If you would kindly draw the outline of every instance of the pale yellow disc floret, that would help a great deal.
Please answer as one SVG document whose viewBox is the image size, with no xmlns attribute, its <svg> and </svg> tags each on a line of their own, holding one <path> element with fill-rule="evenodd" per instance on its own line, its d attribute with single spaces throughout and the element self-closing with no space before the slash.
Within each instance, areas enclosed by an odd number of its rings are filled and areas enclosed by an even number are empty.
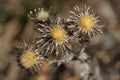
<svg viewBox="0 0 120 80">
<path fill-rule="evenodd" d="M 38 12 L 37 17 L 38 20 L 46 21 L 49 17 L 49 13 L 48 12 L 43 10 L 42 8 L 41 11 Z"/>
<path fill-rule="evenodd" d="M 92 28 L 94 27 L 95 23 L 95 21 L 94 21 L 92 16 L 88 15 L 85 15 L 81 16 L 81 17 L 79 21 L 79 22 L 80 28 L 81 26 L 84 30 L 88 31 Z"/>
<path fill-rule="evenodd" d="M 58 25 L 59 26 L 56 26 L 51 29 L 51 34 L 53 38 L 56 42 L 64 42 L 66 40 L 67 34 L 65 30 L 63 29 L 65 28 L 63 28 Z"/>
<path fill-rule="evenodd" d="M 29 50 L 25 50 L 27 51 L 24 51 L 20 58 L 21 65 L 26 68 L 30 68 L 31 67 L 36 63 L 37 59 L 35 53 Z"/>
</svg>

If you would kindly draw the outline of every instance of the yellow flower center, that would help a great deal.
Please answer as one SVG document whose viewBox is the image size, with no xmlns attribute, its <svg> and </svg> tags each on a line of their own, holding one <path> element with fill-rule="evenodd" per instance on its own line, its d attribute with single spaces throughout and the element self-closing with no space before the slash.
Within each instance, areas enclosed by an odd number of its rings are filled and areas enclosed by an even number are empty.
<svg viewBox="0 0 120 80">
<path fill-rule="evenodd" d="M 37 17 L 38 20 L 46 21 L 48 19 L 49 15 L 47 11 L 44 11 L 42 8 L 42 10 L 38 12 Z"/>
<path fill-rule="evenodd" d="M 88 15 L 85 15 L 81 16 L 81 17 L 79 21 L 79 23 L 80 27 L 81 27 L 85 30 L 87 31 L 91 29 L 95 24 L 95 23 L 92 16 Z"/>
<path fill-rule="evenodd" d="M 63 30 L 65 29 L 59 26 L 56 26 L 51 29 L 51 34 L 53 38 L 56 42 L 64 42 L 66 40 L 66 36 L 67 34 L 65 30 Z"/>
<path fill-rule="evenodd" d="M 25 68 L 29 68 L 33 66 L 37 60 L 35 53 L 31 51 L 27 50 L 25 51 L 24 51 L 20 58 L 20 61 L 23 67 L 24 66 Z"/>
</svg>

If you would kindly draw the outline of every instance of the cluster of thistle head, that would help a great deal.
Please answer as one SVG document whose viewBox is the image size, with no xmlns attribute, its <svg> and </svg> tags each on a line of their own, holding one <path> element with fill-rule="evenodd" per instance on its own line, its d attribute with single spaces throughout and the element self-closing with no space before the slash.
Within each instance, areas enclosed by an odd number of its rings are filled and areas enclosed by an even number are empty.
<svg viewBox="0 0 120 80">
<path fill-rule="evenodd" d="M 90 7 L 86 7 L 86 6 L 82 9 L 81 9 L 77 6 L 75 6 L 71 12 L 70 10 L 70 16 L 67 17 L 69 18 L 61 19 L 60 16 L 53 10 L 51 10 L 47 11 L 42 8 L 35 9 L 32 11 L 30 11 L 29 16 L 30 20 L 32 21 L 34 25 L 34 29 L 32 29 L 40 34 L 40 35 L 34 43 L 29 44 L 26 42 L 24 42 L 24 48 L 19 48 L 18 50 L 18 54 L 17 61 L 19 66 L 24 70 L 32 72 L 40 72 L 40 68 L 44 62 L 47 62 L 49 64 L 51 64 L 55 62 L 59 62 L 63 60 L 61 59 L 66 58 L 63 56 L 70 55 L 74 55 L 77 57 L 76 55 L 79 55 L 79 53 L 74 51 L 73 45 L 76 41 L 77 42 L 83 47 L 86 45 L 93 36 L 99 33 L 102 33 L 101 27 L 103 26 L 99 25 L 99 18 L 94 12 L 90 10 Z M 80 48 L 78 47 L 78 49 L 82 49 Z M 64 59 L 63 64 L 65 61 Z"/>
</svg>

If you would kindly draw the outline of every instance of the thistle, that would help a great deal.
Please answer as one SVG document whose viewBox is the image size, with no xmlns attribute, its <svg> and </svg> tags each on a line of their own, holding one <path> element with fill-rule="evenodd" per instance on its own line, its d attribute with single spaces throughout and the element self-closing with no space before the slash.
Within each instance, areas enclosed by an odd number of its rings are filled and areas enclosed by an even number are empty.
<svg viewBox="0 0 120 80">
<path fill-rule="evenodd" d="M 46 59 L 40 55 L 40 54 L 34 46 L 26 43 L 24 43 L 24 47 L 19 48 L 21 47 L 17 48 L 17 57 L 16 58 L 17 64 L 22 70 L 32 72 L 30 73 L 39 72 L 40 71 L 40 67 L 42 62 L 46 60 L 48 59 Z"/>
<path fill-rule="evenodd" d="M 39 47 L 46 49 L 45 50 L 44 54 L 46 55 L 47 54 L 53 54 L 58 55 L 60 52 L 62 56 L 64 54 L 69 54 L 70 50 L 69 52 L 70 49 L 69 36 L 67 31 L 64 26 L 64 24 L 60 22 L 60 17 L 57 17 L 51 24 L 47 25 L 46 25 L 41 29 L 38 31 L 41 32 L 41 36 L 36 43 L 37 44 L 39 44 Z"/>
<path fill-rule="evenodd" d="M 53 63 L 57 63 L 56 67 L 59 67 L 60 65 L 65 64 L 70 65 L 70 68 L 77 76 L 78 79 L 78 75 L 82 80 L 90 80 L 93 74 L 91 70 L 92 69 L 90 64 L 91 62 L 90 58 L 84 51 L 85 46 L 84 43 L 89 43 L 90 38 L 95 35 L 99 33 L 102 33 L 101 27 L 103 27 L 98 23 L 100 22 L 98 18 L 94 12 L 90 10 L 90 7 L 85 7 L 84 9 L 80 10 L 78 6 L 74 6 L 74 11 L 70 11 L 71 15 L 69 19 L 66 20 L 62 19 L 56 14 L 50 10 L 51 11 L 47 11 L 42 8 L 34 9 L 34 11 L 30 11 L 29 16 L 30 20 L 31 18 L 34 25 L 34 30 L 40 33 L 39 39 L 38 37 L 35 42 L 36 43 L 31 43 L 29 44 L 25 42 L 24 43 L 24 47 L 20 48 L 18 48 L 17 53 L 17 63 L 19 67 L 23 70 L 34 73 L 35 72 L 40 72 L 40 67 L 41 68 L 41 72 L 42 71 L 46 73 L 47 72 L 44 67 L 42 67 L 41 67 L 44 63 L 48 65 Z M 75 48 L 74 50 L 73 44 L 76 43 L 75 45 L 75 47 L 77 43 L 81 43 L 77 49 L 79 49 L 78 52 Z M 56 68 L 54 69 L 50 69 L 55 71 Z"/>
<path fill-rule="evenodd" d="M 27 15 L 33 20 L 37 20 L 43 22 L 47 21 L 49 18 L 49 12 L 44 10 L 43 8 L 37 8 L 39 9 L 34 9 L 34 11 L 29 11 L 31 12 Z"/>
<path fill-rule="evenodd" d="M 75 6 L 74 9 L 74 11 L 70 11 L 71 15 L 70 17 L 72 18 L 70 20 L 74 22 L 75 25 L 78 25 L 74 27 L 76 29 L 73 29 L 78 31 L 78 35 L 79 35 L 82 36 L 80 35 L 86 36 L 91 38 L 93 36 L 98 33 L 102 33 L 101 28 L 103 26 L 99 25 L 99 17 L 95 15 L 96 14 L 92 11 L 90 11 L 90 7 L 89 7 L 84 6 L 86 7 L 82 10 L 80 10 L 78 6 Z"/>
</svg>

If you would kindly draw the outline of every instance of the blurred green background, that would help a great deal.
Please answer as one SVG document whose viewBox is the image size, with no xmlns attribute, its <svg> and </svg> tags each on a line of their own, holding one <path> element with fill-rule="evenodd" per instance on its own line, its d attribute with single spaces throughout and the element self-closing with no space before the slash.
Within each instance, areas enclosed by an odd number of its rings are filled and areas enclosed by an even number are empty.
<svg viewBox="0 0 120 80">
<path fill-rule="evenodd" d="M 34 9 L 35 8 L 43 7 L 44 8 L 47 10 L 52 7 L 55 7 L 62 17 L 66 17 L 66 19 L 69 15 L 69 10 L 73 10 L 73 6 L 78 5 L 79 7 L 83 7 L 85 4 L 89 6 L 100 16 L 101 24 L 105 25 L 103 30 L 105 34 L 97 35 L 93 38 L 92 39 L 86 50 L 87 53 L 91 55 L 92 58 L 96 58 L 98 61 L 98 65 L 99 63 L 100 70 L 103 80 L 120 80 L 120 0 L 0 0 L 0 80 L 20 80 L 19 77 L 19 70 L 15 63 L 13 62 L 15 53 L 13 53 L 13 47 L 17 39 L 26 39 L 24 40 L 31 39 L 32 41 L 33 36 L 36 36 L 32 29 L 33 26 L 29 20 L 27 14 L 28 16 L 29 11 Z"/>
</svg>

